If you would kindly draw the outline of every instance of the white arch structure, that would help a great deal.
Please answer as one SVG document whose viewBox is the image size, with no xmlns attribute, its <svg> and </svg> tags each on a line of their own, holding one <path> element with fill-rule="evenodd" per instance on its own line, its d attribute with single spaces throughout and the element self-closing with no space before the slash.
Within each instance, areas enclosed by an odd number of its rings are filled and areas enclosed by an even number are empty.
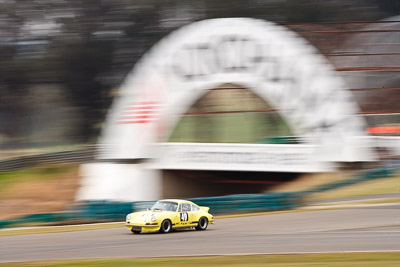
<svg viewBox="0 0 400 267">
<path fill-rule="evenodd" d="M 364 161 L 374 159 L 365 135 L 365 124 L 362 117 L 358 116 L 358 107 L 344 83 L 324 57 L 309 43 L 284 27 L 265 21 L 243 18 L 228 18 L 200 21 L 184 27 L 174 32 L 153 47 L 139 62 L 124 82 L 108 116 L 100 142 L 99 158 L 110 162 L 83 165 L 83 184 L 77 199 L 147 200 L 159 198 L 162 186 L 160 169 L 271 171 L 316 172 L 333 170 L 336 162 Z M 274 106 L 303 143 L 297 145 L 165 143 L 184 112 L 210 89 L 218 87 L 223 84 L 235 84 L 247 88 Z M 133 161 L 129 165 L 120 162 Z"/>
</svg>

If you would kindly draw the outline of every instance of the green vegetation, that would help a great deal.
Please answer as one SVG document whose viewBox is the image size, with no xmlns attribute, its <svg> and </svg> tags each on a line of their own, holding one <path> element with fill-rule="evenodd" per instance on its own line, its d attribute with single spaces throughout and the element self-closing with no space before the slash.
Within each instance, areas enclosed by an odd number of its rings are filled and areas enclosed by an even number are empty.
<svg viewBox="0 0 400 267">
<path fill-rule="evenodd" d="M 375 266 L 385 267 L 394 266 L 400 266 L 400 253 L 396 252 L 388 253 L 344 253 L 302 254 L 280 255 L 256 255 L 234 256 L 219 256 L 197 257 L 181 257 L 137 259 L 109 259 L 87 260 L 44 261 L 40 262 L 16 263 L 5 264 L 2 266 L 94 266 L 111 267 L 116 266 L 120 267 L 127 266 L 290 266 L 294 267 L 317 266 L 338 266 L 342 267 L 349 266 L 364 266 L 362 267 Z"/>
<path fill-rule="evenodd" d="M 37 181 L 49 179 L 56 179 L 65 173 L 72 170 L 76 169 L 78 166 L 75 164 L 43 164 L 35 167 L 19 170 L 3 172 L 0 172 L 0 194 L 7 190 L 10 186 L 18 183 L 22 183 L 26 181 Z"/>
<path fill-rule="evenodd" d="M 0 208 L 1 206 L 0 220 L 13 220 L 21 218 L 27 215 L 54 213 L 66 210 L 70 205 L 74 203 L 74 197 L 79 186 L 79 176 L 78 171 L 79 165 L 70 163 L 66 164 L 56 164 L 44 163 L 34 167 L 12 171 L 0 172 Z"/>
<path fill-rule="evenodd" d="M 67 171 L 77 168 L 77 165 L 67 164 L 46 164 L 35 167 L 19 170 L 3 172 L 0 173 L 0 193 L 6 189 L 12 184 L 26 181 L 30 181 L 50 179 L 56 178 Z"/>
<path fill-rule="evenodd" d="M 85 144 L 71 144 L 67 145 L 61 145 L 45 146 L 29 147 L 22 149 L 16 149 L 12 148 L 4 149 L 6 148 L 1 149 L 0 156 L 0 160 L 4 160 L 9 159 L 20 157 L 36 155 L 51 153 L 61 152 L 68 151 L 76 151 L 82 149 L 82 147 L 85 147 Z M 3 140 L 0 134 L 0 143 L 6 143 L 8 139 L 4 138 Z"/>
<path fill-rule="evenodd" d="M 226 115 L 211 115 L 198 117 L 192 116 L 183 117 L 182 119 L 175 129 L 169 141 L 172 142 L 196 142 L 219 143 L 259 143 L 263 141 L 266 136 L 285 136 L 292 135 L 287 126 L 277 114 L 257 113 L 242 113 L 244 114 Z M 271 124 L 270 122 L 272 117 L 278 122 Z"/>
<path fill-rule="evenodd" d="M 362 183 L 351 185 L 344 187 L 331 190 L 325 192 L 312 194 L 308 200 L 324 200 L 342 198 L 359 196 L 374 195 L 380 194 L 399 193 L 400 191 L 400 176 L 395 177 L 385 178 L 376 180 L 368 181 Z"/>
<path fill-rule="evenodd" d="M 265 137 L 278 136 L 291 136 L 293 135 L 289 127 L 276 111 L 270 111 L 274 108 L 264 100 L 247 89 L 242 88 L 232 85 L 225 85 L 216 90 L 211 90 L 190 107 L 186 114 L 184 115 L 175 128 L 169 139 L 170 142 L 194 142 L 217 143 L 252 143 L 269 142 Z"/>
</svg>

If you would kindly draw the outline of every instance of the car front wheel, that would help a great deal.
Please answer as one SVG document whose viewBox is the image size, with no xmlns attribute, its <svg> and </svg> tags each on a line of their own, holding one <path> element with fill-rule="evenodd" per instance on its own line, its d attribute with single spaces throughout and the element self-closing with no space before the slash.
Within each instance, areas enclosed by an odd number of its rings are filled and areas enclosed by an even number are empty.
<svg viewBox="0 0 400 267">
<path fill-rule="evenodd" d="M 196 230 L 206 230 L 208 225 L 208 219 L 205 217 L 201 217 L 199 221 L 197 227 L 196 225 Z"/>
<path fill-rule="evenodd" d="M 172 225 L 170 220 L 164 220 L 161 225 L 160 230 L 161 233 L 167 233 L 171 231 L 172 229 Z"/>
</svg>

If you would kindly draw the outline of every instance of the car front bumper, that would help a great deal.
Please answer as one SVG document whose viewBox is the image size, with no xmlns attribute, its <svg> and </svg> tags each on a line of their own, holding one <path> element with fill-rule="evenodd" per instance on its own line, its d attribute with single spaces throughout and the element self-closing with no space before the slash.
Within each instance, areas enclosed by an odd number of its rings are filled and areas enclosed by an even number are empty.
<svg viewBox="0 0 400 267">
<path fill-rule="evenodd" d="M 160 225 L 150 225 L 142 224 L 126 223 L 125 225 L 129 230 L 144 231 L 158 231 L 160 229 Z"/>
</svg>

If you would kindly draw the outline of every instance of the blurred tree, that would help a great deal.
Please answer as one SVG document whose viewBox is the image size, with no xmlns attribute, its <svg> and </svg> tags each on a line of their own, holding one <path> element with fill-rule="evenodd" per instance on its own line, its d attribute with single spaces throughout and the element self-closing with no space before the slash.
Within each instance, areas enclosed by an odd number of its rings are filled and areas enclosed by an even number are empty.
<svg viewBox="0 0 400 267">
<path fill-rule="evenodd" d="M 113 45 L 112 41 L 96 40 L 89 40 L 72 44 L 64 47 L 63 51 L 59 56 L 61 67 L 61 81 L 67 88 L 66 94 L 69 98 L 73 106 L 78 108 L 81 115 L 79 122 L 77 136 L 82 137 L 80 141 L 87 142 L 99 133 L 96 125 L 104 119 L 104 114 L 109 104 L 110 98 L 107 94 L 108 88 L 101 80 L 101 75 L 105 73 L 111 69 Z"/>
<path fill-rule="evenodd" d="M 26 123 L 26 115 L 28 111 L 25 99 L 26 99 L 27 88 L 30 82 L 28 76 L 29 67 L 29 62 L 21 60 L 16 60 L 4 59 L 6 60 L 0 60 L 0 110 L 1 120 L 0 129 L 3 134 L 10 137 L 10 142 L 12 145 L 21 146 L 21 138 L 24 136 Z"/>
<path fill-rule="evenodd" d="M 396 15 L 400 14 L 400 1 L 396 0 L 378 0 L 379 7 L 382 11 L 386 13 L 390 16 L 392 15 Z"/>
</svg>

